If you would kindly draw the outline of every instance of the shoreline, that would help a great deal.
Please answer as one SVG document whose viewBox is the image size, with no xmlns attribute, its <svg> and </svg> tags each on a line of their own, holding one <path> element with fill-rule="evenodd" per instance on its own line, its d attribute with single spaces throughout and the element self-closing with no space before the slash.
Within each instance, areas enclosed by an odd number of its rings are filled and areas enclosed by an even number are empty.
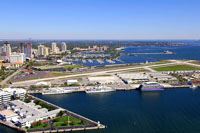
<svg viewBox="0 0 200 133">
<path fill-rule="evenodd" d="M 83 116 L 66 109 L 65 109 L 54 104 L 46 101 L 44 100 L 29 94 L 27 96 L 32 98 L 35 99 L 42 101 L 50 105 L 60 109 L 67 112 L 65 113 L 70 116 L 74 116 L 73 117 L 78 119 L 81 120 L 85 120 L 87 123 L 87 125 L 80 126 L 58 127 L 39 129 L 27 129 L 27 130 L 22 127 L 21 128 L 16 126 L 12 123 L 5 121 L 0 120 L 0 124 L 7 127 L 20 132 L 26 132 L 37 133 L 50 132 L 48 133 L 53 132 L 57 132 L 74 131 L 81 131 L 90 130 L 105 129 L 106 127 L 106 126 L 102 124 L 101 125 L 99 121 L 97 122 Z"/>
</svg>

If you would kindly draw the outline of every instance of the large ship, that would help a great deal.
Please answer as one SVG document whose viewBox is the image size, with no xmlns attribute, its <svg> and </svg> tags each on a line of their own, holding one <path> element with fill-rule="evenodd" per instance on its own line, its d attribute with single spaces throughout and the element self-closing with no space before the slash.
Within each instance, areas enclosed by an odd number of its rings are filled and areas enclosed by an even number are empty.
<svg viewBox="0 0 200 133">
<path fill-rule="evenodd" d="M 160 91 L 164 90 L 164 86 L 163 86 L 156 82 L 144 82 L 146 83 L 142 83 L 139 87 L 138 89 L 142 91 Z"/>
<path fill-rule="evenodd" d="M 87 93 L 98 93 L 111 92 L 116 91 L 116 89 L 110 87 L 104 86 L 94 86 L 96 87 L 92 87 L 84 91 Z"/>
<path fill-rule="evenodd" d="M 69 88 L 65 87 L 67 88 L 63 87 L 58 87 L 54 88 L 50 88 L 46 89 L 42 92 L 43 95 L 47 95 L 60 94 L 71 93 L 75 91 L 75 88 Z"/>
</svg>

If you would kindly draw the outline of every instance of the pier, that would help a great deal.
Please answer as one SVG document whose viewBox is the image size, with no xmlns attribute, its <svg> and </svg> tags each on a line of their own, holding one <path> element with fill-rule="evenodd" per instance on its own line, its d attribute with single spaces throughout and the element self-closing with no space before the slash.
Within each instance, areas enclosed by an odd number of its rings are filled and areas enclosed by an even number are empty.
<svg viewBox="0 0 200 133">
<path fill-rule="evenodd" d="M 162 52 L 160 53 L 120 53 L 120 55 L 127 55 L 131 56 L 138 55 L 156 55 L 165 54 L 169 55 L 172 54 L 176 54 L 174 53 L 168 53 Z"/>
<path fill-rule="evenodd" d="M 116 62 L 112 60 L 105 60 L 109 63 L 115 64 L 114 63 Z"/>
<path fill-rule="evenodd" d="M 93 63 L 93 60 L 89 59 L 88 58 L 88 62 Z"/>
<path fill-rule="evenodd" d="M 82 60 L 83 63 L 86 63 L 86 60 Z"/>
<path fill-rule="evenodd" d="M 103 64 L 105 62 L 103 60 L 97 59 L 97 61 L 99 64 Z"/>
</svg>

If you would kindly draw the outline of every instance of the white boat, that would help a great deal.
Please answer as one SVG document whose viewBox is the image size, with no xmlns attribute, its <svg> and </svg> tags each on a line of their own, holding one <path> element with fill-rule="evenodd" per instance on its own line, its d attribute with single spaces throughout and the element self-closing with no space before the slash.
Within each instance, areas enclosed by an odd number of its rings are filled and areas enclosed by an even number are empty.
<svg viewBox="0 0 200 133">
<path fill-rule="evenodd" d="M 189 87 L 193 89 L 199 88 L 193 84 Z"/>
<path fill-rule="evenodd" d="M 70 93 L 74 92 L 74 89 L 70 88 L 58 87 L 54 88 L 45 89 L 42 93 L 42 95 L 46 95 L 59 94 L 63 94 Z"/>
<path fill-rule="evenodd" d="M 115 89 L 110 87 L 104 86 L 94 86 L 96 87 L 92 87 L 86 90 L 85 92 L 88 93 L 99 93 L 112 92 L 117 90 Z"/>
</svg>

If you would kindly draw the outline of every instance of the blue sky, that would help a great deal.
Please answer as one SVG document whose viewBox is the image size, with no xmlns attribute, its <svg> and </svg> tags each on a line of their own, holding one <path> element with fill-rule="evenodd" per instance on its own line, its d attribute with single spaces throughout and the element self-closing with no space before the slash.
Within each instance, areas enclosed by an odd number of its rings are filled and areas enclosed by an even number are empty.
<svg viewBox="0 0 200 133">
<path fill-rule="evenodd" d="M 200 0 L 0 0 L 0 38 L 5 39 L 26 39 L 30 37 L 34 39 L 134 39 L 200 39 Z"/>
</svg>

